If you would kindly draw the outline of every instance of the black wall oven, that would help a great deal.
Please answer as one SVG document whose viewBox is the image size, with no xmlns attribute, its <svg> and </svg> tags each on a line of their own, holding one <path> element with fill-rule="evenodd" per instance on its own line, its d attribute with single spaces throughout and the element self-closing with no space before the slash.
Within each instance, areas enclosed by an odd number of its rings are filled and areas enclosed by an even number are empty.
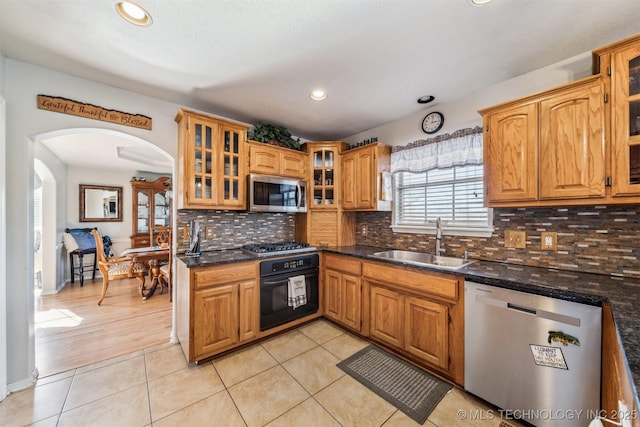
<svg viewBox="0 0 640 427">
<path fill-rule="evenodd" d="M 264 331 L 269 329 L 317 312 L 319 307 L 319 293 L 318 289 L 319 259 L 318 254 L 308 254 L 263 261 L 260 265 L 260 330 Z M 306 303 L 294 309 L 289 306 L 288 283 L 290 277 L 304 275 L 306 288 Z"/>
</svg>

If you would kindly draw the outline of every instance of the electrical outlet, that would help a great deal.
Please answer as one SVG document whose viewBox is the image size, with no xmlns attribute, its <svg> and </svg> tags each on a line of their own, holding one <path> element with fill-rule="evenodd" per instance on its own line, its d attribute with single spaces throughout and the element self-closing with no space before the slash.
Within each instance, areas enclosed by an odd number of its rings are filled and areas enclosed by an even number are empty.
<svg viewBox="0 0 640 427">
<path fill-rule="evenodd" d="M 544 250 L 557 250 L 557 233 L 555 232 L 542 232 L 541 235 L 541 249 Z"/>
<path fill-rule="evenodd" d="M 505 230 L 505 248 L 526 248 L 526 233 L 523 231 Z"/>
<path fill-rule="evenodd" d="M 363 225 L 361 229 L 361 232 L 362 236 L 367 236 L 368 232 L 368 228 L 367 225 Z"/>
<path fill-rule="evenodd" d="M 205 227 L 205 233 L 206 239 L 213 239 L 215 235 L 215 227 L 211 226 L 207 226 L 209 227 Z"/>
</svg>

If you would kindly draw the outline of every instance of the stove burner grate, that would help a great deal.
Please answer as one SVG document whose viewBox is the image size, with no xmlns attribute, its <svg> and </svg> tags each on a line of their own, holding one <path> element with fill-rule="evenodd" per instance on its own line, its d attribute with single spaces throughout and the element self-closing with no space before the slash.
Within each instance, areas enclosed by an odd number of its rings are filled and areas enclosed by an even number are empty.
<svg viewBox="0 0 640 427">
<path fill-rule="evenodd" d="M 287 253 L 302 251 L 315 250 L 308 243 L 291 241 L 289 242 L 263 243 L 257 244 L 249 244 L 242 246 L 242 249 L 248 252 L 255 254 Z"/>
</svg>

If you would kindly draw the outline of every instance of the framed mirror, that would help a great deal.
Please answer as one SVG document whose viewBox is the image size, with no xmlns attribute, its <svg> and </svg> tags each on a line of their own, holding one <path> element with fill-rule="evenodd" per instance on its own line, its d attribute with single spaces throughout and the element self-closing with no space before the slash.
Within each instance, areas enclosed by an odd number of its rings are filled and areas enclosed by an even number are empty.
<svg viewBox="0 0 640 427">
<path fill-rule="evenodd" d="M 79 184 L 79 222 L 122 222 L 122 187 L 91 185 Z"/>
</svg>

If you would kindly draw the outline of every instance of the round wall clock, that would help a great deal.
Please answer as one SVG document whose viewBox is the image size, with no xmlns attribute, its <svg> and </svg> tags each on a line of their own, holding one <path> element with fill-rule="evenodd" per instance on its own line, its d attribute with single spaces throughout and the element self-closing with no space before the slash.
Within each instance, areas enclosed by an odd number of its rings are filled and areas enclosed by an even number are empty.
<svg viewBox="0 0 640 427">
<path fill-rule="evenodd" d="M 444 123 L 444 117 L 442 113 L 438 112 L 431 112 L 425 116 L 422 122 L 422 129 L 425 133 L 429 134 L 433 134 L 439 131 L 442 127 Z"/>
</svg>

